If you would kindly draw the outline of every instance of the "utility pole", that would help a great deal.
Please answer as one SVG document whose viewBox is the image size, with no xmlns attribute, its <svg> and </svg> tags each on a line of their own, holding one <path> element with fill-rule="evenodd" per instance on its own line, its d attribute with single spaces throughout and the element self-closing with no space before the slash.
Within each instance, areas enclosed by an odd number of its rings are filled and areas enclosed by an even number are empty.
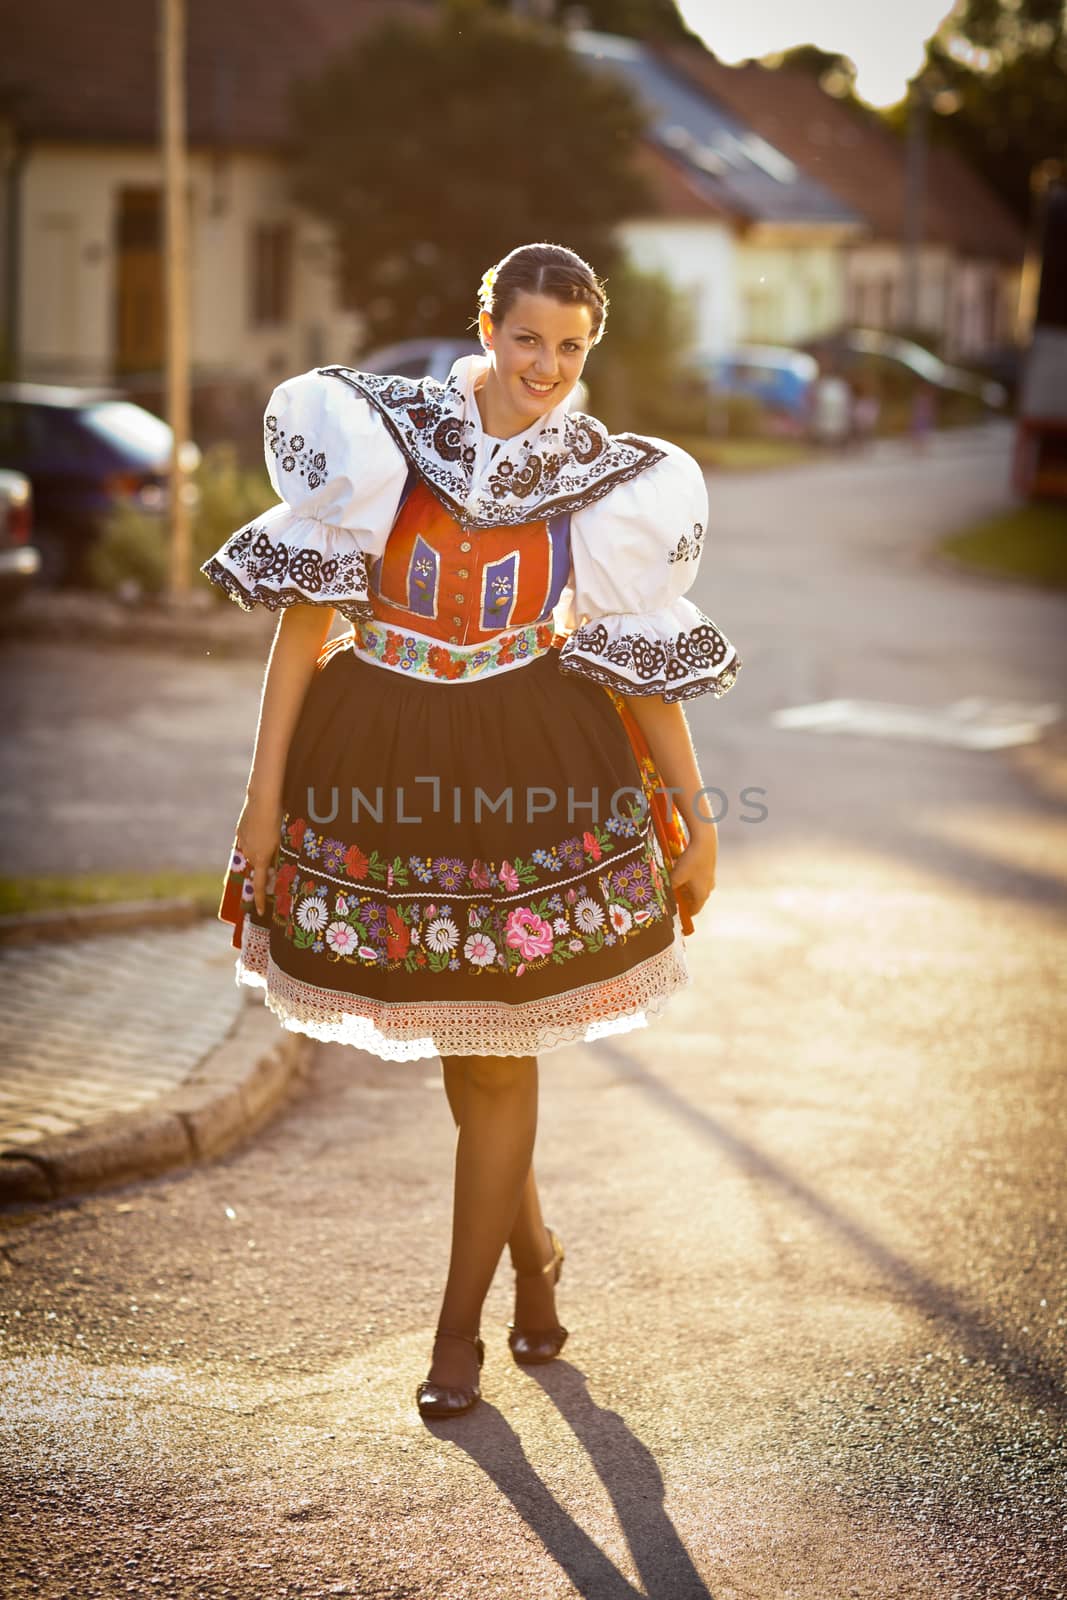
<svg viewBox="0 0 1067 1600">
<path fill-rule="evenodd" d="M 190 416 L 189 371 L 189 272 L 185 80 L 186 0 L 160 0 L 160 50 L 163 172 L 164 178 L 164 249 L 166 418 L 173 434 L 169 503 L 170 507 L 169 590 L 172 597 L 183 600 L 189 596 L 191 559 L 190 514 L 186 469 Z"/>
<path fill-rule="evenodd" d="M 921 78 L 915 78 L 909 85 L 907 127 L 907 151 L 904 244 L 904 299 L 902 320 L 906 329 L 913 335 L 920 323 L 920 263 L 923 238 L 923 218 L 925 195 L 927 87 Z"/>
</svg>

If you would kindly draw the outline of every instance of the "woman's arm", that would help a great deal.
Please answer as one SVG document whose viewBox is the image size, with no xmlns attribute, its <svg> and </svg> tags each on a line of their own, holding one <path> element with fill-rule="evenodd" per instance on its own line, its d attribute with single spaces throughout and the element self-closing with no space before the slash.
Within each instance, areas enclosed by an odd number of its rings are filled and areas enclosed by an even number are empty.
<svg viewBox="0 0 1067 1600">
<path fill-rule="evenodd" d="M 266 875 L 277 850 L 282 812 L 282 788 L 289 747 L 303 701 L 333 619 L 333 610 L 327 606 L 299 604 L 284 609 L 279 619 L 266 668 L 252 764 L 247 786 L 245 802 L 237 828 L 237 847 L 251 864 L 255 906 L 262 916 L 266 911 Z"/>
<path fill-rule="evenodd" d="M 674 791 L 674 800 L 685 821 L 691 842 L 676 863 L 671 875 L 672 886 L 676 892 L 685 885 L 692 915 L 699 911 L 714 888 L 717 862 L 717 827 L 706 811 L 707 799 L 698 805 L 697 797 L 703 783 L 683 706 L 680 702 L 668 703 L 659 695 L 622 695 L 623 699 L 642 730 L 665 788 Z"/>
</svg>

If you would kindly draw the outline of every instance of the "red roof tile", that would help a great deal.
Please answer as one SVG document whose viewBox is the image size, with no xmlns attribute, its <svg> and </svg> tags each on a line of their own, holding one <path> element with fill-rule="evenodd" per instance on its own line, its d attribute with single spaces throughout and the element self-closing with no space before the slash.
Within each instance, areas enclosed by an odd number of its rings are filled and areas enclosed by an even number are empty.
<svg viewBox="0 0 1067 1600">
<path fill-rule="evenodd" d="M 659 214 L 675 218 L 688 218 L 730 220 L 734 214 L 722 206 L 687 174 L 682 165 L 652 143 L 645 143 L 640 147 L 637 163 L 638 167 L 650 181 Z"/>
<path fill-rule="evenodd" d="M 0 65 L 0 109 L 8 109 L 29 137 L 156 142 L 159 127 L 157 5 L 154 0 L 110 0 L 94 6 L 82 0 L 32 0 L 16 28 L 7 30 Z M 287 91 L 291 81 L 315 73 L 361 29 L 404 10 L 417 14 L 433 9 L 415 0 L 226 0 L 188 0 L 188 132 L 192 145 L 278 146 L 287 134 Z M 656 53 L 870 221 L 878 237 L 902 237 L 906 170 L 904 150 L 888 131 L 866 122 L 828 95 L 806 74 L 771 70 L 754 63 L 732 69 L 692 46 L 662 46 Z M 1023 234 L 1013 218 L 973 171 L 948 149 L 930 149 L 928 168 L 927 236 L 966 252 L 1020 260 Z M 665 213 L 686 216 L 722 215 L 711 198 L 692 184 L 670 156 L 646 146 L 644 160 Z"/>
<path fill-rule="evenodd" d="M 80 0 L 31 0 L 14 28 L 6 30 L 0 65 L 0 105 L 30 137 L 155 142 L 159 127 L 157 0 L 108 0 L 96 5 Z M 236 0 L 188 0 L 188 134 L 192 144 L 276 145 L 286 138 L 286 92 L 292 80 L 315 72 L 363 28 L 385 16 L 422 8 L 402 0 L 257 0 L 254 5 Z"/>
<path fill-rule="evenodd" d="M 901 142 L 887 129 L 831 97 L 806 73 L 771 69 L 754 62 L 729 68 L 708 53 L 688 46 L 660 46 L 656 53 L 722 104 L 871 222 L 876 237 L 899 240 L 903 237 L 906 193 L 906 152 Z M 965 253 L 1013 261 L 1022 260 L 1023 232 L 1003 203 L 957 155 L 941 146 L 928 149 L 925 236 Z"/>
</svg>

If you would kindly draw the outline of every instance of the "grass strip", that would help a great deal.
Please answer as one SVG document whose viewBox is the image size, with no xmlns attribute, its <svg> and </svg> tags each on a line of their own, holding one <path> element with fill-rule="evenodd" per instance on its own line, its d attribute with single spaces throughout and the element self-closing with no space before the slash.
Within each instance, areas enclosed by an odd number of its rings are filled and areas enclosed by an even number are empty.
<svg viewBox="0 0 1067 1600">
<path fill-rule="evenodd" d="M 1050 502 L 1020 503 L 1007 511 L 984 519 L 949 536 L 940 543 L 939 550 L 953 560 L 983 573 L 1024 580 L 1049 589 L 1067 588 L 1067 504 Z"/>
<path fill-rule="evenodd" d="M 222 874 L 220 870 L 194 872 L 174 869 L 150 872 L 98 872 L 73 875 L 0 877 L 0 914 L 6 915 L 135 901 L 191 898 L 200 910 L 213 913 L 218 906 L 222 890 Z"/>
</svg>

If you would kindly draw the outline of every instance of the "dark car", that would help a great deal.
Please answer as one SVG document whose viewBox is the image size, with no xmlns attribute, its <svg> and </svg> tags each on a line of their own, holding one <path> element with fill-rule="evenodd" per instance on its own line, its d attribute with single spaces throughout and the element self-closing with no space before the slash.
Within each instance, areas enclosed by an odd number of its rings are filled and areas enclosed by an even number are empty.
<svg viewBox="0 0 1067 1600">
<path fill-rule="evenodd" d="M 32 486 L 22 473 L 0 469 L 0 609 L 13 604 L 35 578 L 40 568 L 40 553 L 31 541 L 33 516 Z"/>
<path fill-rule="evenodd" d="M 872 329 L 853 328 L 814 341 L 806 347 L 822 362 L 830 363 L 846 375 L 861 371 L 877 374 L 882 371 L 913 387 L 922 383 L 945 395 L 966 395 L 978 400 L 991 410 L 1002 410 L 1008 402 L 1008 391 L 1003 384 L 988 376 L 951 365 L 914 341 Z"/>
<path fill-rule="evenodd" d="M 167 507 L 171 430 L 161 419 L 114 391 L 16 383 L 0 385 L 0 467 L 17 470 L 29 477 L 33 490 L 36 547 L 41 551 L 41 581 L 51 585 L 87 583 L 87 553 L 100 534 L 110 511 L 123 501 L 162 519 Z"/>
</svg>

